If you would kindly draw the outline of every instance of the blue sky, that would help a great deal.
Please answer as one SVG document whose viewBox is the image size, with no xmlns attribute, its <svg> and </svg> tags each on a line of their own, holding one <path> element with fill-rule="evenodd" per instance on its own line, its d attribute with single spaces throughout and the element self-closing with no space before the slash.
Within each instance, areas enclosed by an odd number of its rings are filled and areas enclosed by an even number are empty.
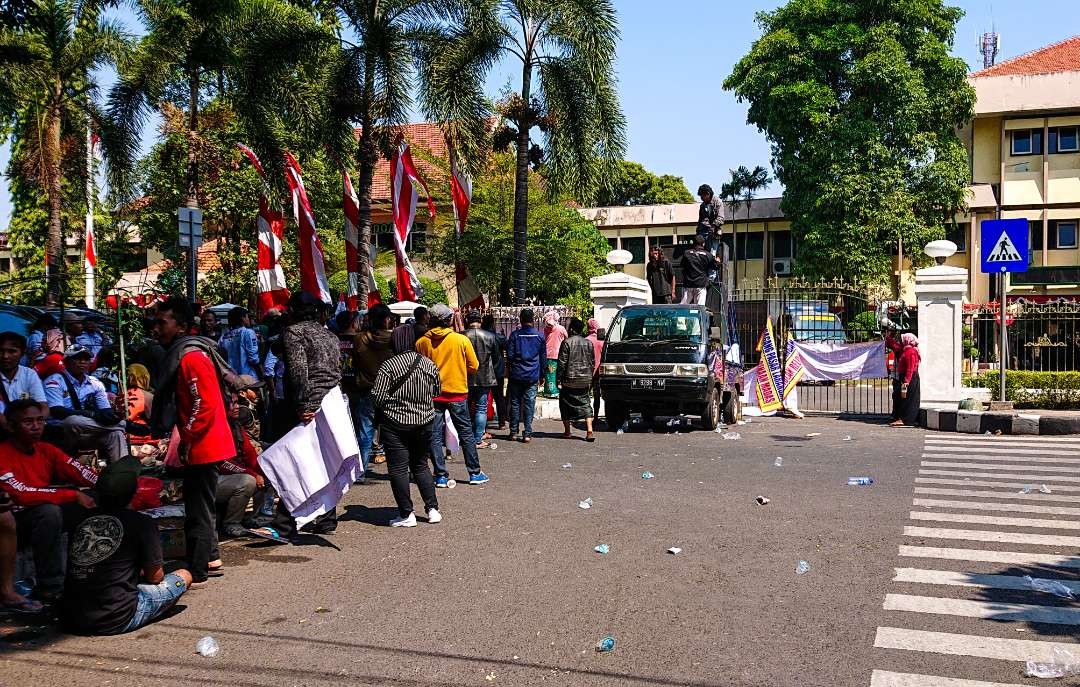
<svg viewBox="0 0 1080 687">
<path fill-rule="evenodd" d="M 697 0 L 614 0 L 619 14 L 622 35 L 618 56 L 619 91 L 629 126 L 628 159 L 642 162 L 651 172 L 681 175 L 692 191 L 703 182 L 716 186 L 729 176 L 728 170 L 740 164 L 769 166 L 769 148 L 764 136 L 745 123 L 746 107 L 721 88 L 722 81 L 758 35 L 754 13 L 780 6 L 780 2 Z M 977 48 L 978 35 L 994 26 L 1002 36 L 1002 60 L 1080 33 L 1080 22 L 1074 0 L 999 0 L 996 4 L 986 0 L 952 0 L 967 12 L 958 29 L 954 52 L 973 66 L 982 63 Z M 508 64 L 494 73 L 489 81 L 489 93 L 495 96 L 510 75 L 521 75 L 518 66 Z M 0 228 L 6 227 L 10 213 L 10 199 L 5 181 L 0 190 Z M 8 148 L 0 147 L 0 169 L 7 169 Z M 152 141 L 154 131 L 144 132 L 144 145 Z"/>
</svg>

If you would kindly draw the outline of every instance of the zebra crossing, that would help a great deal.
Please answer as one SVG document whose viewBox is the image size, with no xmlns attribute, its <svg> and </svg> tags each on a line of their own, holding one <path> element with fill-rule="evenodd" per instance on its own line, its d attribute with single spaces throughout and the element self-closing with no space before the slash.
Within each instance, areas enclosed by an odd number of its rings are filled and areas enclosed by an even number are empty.
<svg viewBox="0 0 1080 687">
<path fill-rule="evenodd" d="M 933 433 L 926 435 L 912 505 L 898 551 L 898 563 L 881 607 L 887 612 L 875 635 L 871 687 L 1020 687 L 1039 683 L 1022 675 L 1022 664 L 1028 660 L 1053 662 L 1061 649 L 1080 656 L 1080 438 L 1050 437 L 1014 437 Z M 1076 601 L 1034 589 L 1032 579 L 1060 583 L 1059 594 L 1072 593 Z"/>
</svg>

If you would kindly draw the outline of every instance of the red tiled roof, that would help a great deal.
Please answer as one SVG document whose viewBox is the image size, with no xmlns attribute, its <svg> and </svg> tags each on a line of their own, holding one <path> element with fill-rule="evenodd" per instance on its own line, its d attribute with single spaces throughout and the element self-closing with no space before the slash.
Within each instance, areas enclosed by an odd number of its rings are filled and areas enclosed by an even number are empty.
<svg viewBox="0 0 1080 687">
<path fill-rule="evenodd" d="M 208 273 L 222 268 L 222 264 L 218 252 L 218 239 L 213 239 L 202 244 L 198 249 L 198 255 L 197 260 L 199 273 Z M 159 273 L 164 271 L 173 264 L 167 259 L 163 259 L 147 267 L 146 271 L 152 273 Z M 246 251 L 248 247 L 248 241 L 241 241 L 241 250 Z"/>
<path fill-rule="evenodd" d="M 435 178 L 441 177 L 443 173 L 438 170 L 425 159 L 423 155 L 446 160 L 448 153 L 447 143 L 438 125 L 434 123 L 414 123 L 403 126 L 401 132 L 414 150 L 413 158 L 424 180 L 431 188 Z M 391 197 L 390 160 L 380 158 L 375 167 L 372 190 L 372 201 L 390 203 Z M 418 150 L 424 154 L 418 154 Z"/>
<path fill-rule="evenodd" d="M 1005 61 L 1001 63 L 974 73 L 973 78 L 1004 76 L 1027 76 L 1076 71 L 1080 71 L 1080 35 Z"/>
</svg>

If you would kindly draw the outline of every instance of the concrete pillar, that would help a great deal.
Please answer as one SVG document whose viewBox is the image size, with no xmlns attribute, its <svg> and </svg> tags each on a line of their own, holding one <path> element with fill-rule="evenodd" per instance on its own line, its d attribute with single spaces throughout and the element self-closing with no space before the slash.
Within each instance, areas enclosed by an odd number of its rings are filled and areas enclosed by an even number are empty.
<svg viewBox="0 0 1080 687">
<path fill-rule="evenodd" d="M 594 304 L 594 317 L 598 322 L 600 328 L 608 329 L 618 311 L 625 306 L 651 303 L 651 290 L 645 280 L 620 272 L 615 272 L 590 279 L 591 298 Z"/>
<path fill-rule="evenodd" d="M 962 397 L 962 347 L 963 305 L 967 291 L 968 273 L 965 269 L 944 265 L 938 265 L 916 271 L 915 291 L 918 307 L 918 333 L 922 360 L 920 368 L 921 398 L 922 406 L 932 408 L 955 408 Z"/>
</svg>

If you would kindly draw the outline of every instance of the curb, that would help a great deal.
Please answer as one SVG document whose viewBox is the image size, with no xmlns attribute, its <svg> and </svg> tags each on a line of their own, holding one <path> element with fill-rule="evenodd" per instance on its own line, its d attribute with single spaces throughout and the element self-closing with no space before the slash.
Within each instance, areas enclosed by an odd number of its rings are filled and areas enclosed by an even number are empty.
<svg viewBox="0 0 1080 687">
<path fill-rule="evenodd" d="M 920 420 L 923 427 L 929 430 L 947 432 L 956 432 L 974 434 L 1037 435 L 1055 436 L 1080 434 L 1080 414 L 1043 416 L 1037 414 L 979 411 L 939 410 L 923 408 L 920 413 Z"/>
</svg>

